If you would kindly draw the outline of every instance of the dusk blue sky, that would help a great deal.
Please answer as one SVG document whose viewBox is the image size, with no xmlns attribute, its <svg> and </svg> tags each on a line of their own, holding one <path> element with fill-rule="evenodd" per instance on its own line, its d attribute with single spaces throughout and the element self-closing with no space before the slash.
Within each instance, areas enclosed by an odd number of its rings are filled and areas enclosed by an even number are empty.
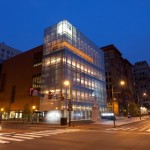
<svg viewBox="0 0 150 150">
<path fill-rule="evenodd" d="M 133 64 L 137 61 L 146 60 L 150 65 L 150 0 L 0 0 L 0 42 L 4 41 L 6 45 L 9 45 L 17 49 L 24 51 L 28 50 L 37 46 L 43 43 L 44 29 L 57 23 L 62 20 L 66 19 L 96 44 L 100 47 L 107 46 L 105 45 L 113 44 L 119 49 L 123 56 L 123 57 L 127 59 Z"/>
</svg>

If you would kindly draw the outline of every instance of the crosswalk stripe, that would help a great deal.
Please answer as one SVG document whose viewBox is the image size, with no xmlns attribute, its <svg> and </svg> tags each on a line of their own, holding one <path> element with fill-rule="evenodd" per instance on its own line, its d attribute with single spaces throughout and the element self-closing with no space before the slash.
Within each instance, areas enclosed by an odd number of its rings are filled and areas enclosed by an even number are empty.
<svg viewBox="0 0 150 150">
<path fill-rule="evenodd" d="M 147 127 L 143 128 L 138 130 L 139 131 L 143 131 L 147 129 Z"/>
<path fill-rule="evenodd" d="M 62 133 L 66 133 L 80 131 L 80 129 L 68 129 L 62 130 L 64 129 L 59 129 L 57 130 L 47 130 L 43 131 L 33 132 L 18 134 L 14 132 L 12 133 L 4 133 L 0 134 L 0 143 L 5 144 L 10 143 L 10 141 L 19 141 L 17 142 L 22 141 L 30 139 L 29 140 L 31 139 L 38 138 L 45 136 L 48 136 L 57 134 Z"/>
<path fill-rule="evenodd" d="M 34 135 L 22 134 L 15 134 L 15 135 L 19 136 L 23 136 L 21 135 L 28 137 L 39 138 L 43 136 Z"/>
<path fill-rule="evenodd" d="M 35 139 L 30 137 L 20 136 L 15 135 L 11 137 L 16 138 L 27 139 Z"/>
<path fill-rule="evenodd" d="M 124 128 L 121 130 L 128 130 L 132 128 L 130 128 Z"/>
<path fill-rule="evenodd" d="M 45 131 L 41 132 L 43 131 L 37 132 L 27 133 L 25 134 L 31 135 L 35 135 L 48 136 L 52 134 L 52 135 L 60 133 L 72 132 L 79 131 L 77 130 L 73 131 L 75 130 L 69 130 L 71 131 L 67 130 L 47 130 L 49 131 Z"/>
<path fill-rule="evenodd" d="M 133 131 L 139 129 L 137 128 L 132 128 L 128 131 Z"/>
<path fill-rule="evenodd" d="M 0 143 L 5 144 L 11 143 L 10 142 L 2 140 L 0 140 Z"/>
<path fill-rule="evenodd" d="M 7 135 L 15 134 L 17 132 L 12 132 L 8 133 L 0 133 L 0 136 Z"/>
<path fill-rule="evenodd" d="M 131 131 L 135 131 L 133 130 L 141 131 L 145 131 L 150 132 L 150 128 L 149 130 L 148 127 L 142 128 L 141 129 L 134 127 L 136 128 L 110 128 L 105 130 L 110 131 L 115 131 L 119 130 L 128 131 L 126 130 Z M 147 129 L 148 129 L 148 130 L 147 131 Z"/>
<path fill-rule="evenodd" d="M 150 132 L 150 129 L 147 129 L 149 130 L 145 130 L 148 132 Z"/>
<path fill-rule="evenodd" d="M 29 133 L 29 135 L 34 135 L 47 136 L 61 133 L 65 133 L 61 131 L 56 131 L 58 132 L 53 132 L 41 133 Z"/>
<path fill-rule="evenodd" d="M 0 139 L 4 140 L 2 139 L 6 140 L 17 141 L 25 141 L 21 139 L 16 139 L 9 137 L 0 137 Z"/>
</svg>

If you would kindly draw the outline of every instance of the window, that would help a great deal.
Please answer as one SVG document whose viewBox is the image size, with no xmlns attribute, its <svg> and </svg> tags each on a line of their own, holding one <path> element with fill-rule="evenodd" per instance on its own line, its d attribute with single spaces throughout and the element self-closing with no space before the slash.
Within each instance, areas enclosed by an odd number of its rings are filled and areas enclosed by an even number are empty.
<svg viewBox="0 0 150 150">
<path fill-rule="evenodd" d="M 2 52 L 5 52 L 5 49 L 2 48 Z"/>
<path fill-rule="evenodd" d="M 40 90 L 41 84 L 41 74 L 37 74 L 39 75 L 33 75 L 32 80 L 32 87 Z"/>
<path fill-rule="evenodd" d="M 5 54 L 1 53 L 1 57 L 4 57 L 4 55 Z"/>
<path fill-rule="evenodd" d="M 10 54 L 10 52 L 11 51 L 7 50 L 7 54 Z"/>
<path fill-rule="evenodd" d="M 41 65 L 42 65 L 42 55 L 43 55 L 42 51 L 34 54 L 33 63 L 34 67 Z"/>
</svg>

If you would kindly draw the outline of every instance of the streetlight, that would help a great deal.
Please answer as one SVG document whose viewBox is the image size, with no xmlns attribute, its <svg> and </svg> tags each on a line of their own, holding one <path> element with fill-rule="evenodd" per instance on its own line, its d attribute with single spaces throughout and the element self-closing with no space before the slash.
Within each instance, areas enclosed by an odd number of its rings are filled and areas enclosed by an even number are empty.
<svg viewBox="0 0 150 150">
<path fill-rule="evenodd" d="M 32 108 L 31 121 L 33 123 L 34 111 L 36 108 L 35 104 L 34 106 L 33 104 Z"/>
<path fill-rule="evenodd" d="M 123 87 L 126 85 L 126 82 L 123 80 L 120 81 L 120 86 Z M 125 96 L 122 96 L 123 101 L 123 105 L 125 106 L 126 109 L 126 103 L 124 97 Z M 127 110 L 129 113 L 129 109 L 127 105 Z M 123 90 L 122 93 L 123 95 Z"/>
<path fill-rule="evenodd" d="M 137 95 L 139 108 L 140 114 L 140 121 L 141 119 L 141 107 L 140 102 L 139 95 Z"/>
<path fill-rule="evenodd" d="M 36 106 L 34 104 L 32 107 L 33 112 L 36 108 Z"/>
<path fill-rule="evenodd" d="M 114 128 L 116 127 L 115 122 L 115 116 L 114 103 L 114 96 L 113 85 L 112 88 L 112 104 L 114 116 L 113 118 Z"/>
<path fill-rule="evenodd" d="M 121 93 L 119 92 L 114 92 L 114 89 L 113 84 L 111 89 L 112 91 L 111 90 L 112 94 L 112 107 L 114 115 L 113 121 L 114 125 L 114 129 L 116 127 L 115 118 L 116 120 L 115 115 L 115 108 L 114 101 L 115 103 L 114 93 Z M 120 83 L 121 86 L 124 86 L 125 85 L 125 81 L 121 80 Z"/>
<path fill-rule="evenodd" d="M 2 119 L 2 114 L 4 110 L 4 108 L 1 108 L 0 111 L 0 124 Z"/>
<path fill-rule="evenodd" d="M 145 92 L 144 91 L 143 96 L 147 96 L 147 93 Z"/>
<path fill-rule="evenodd" d="M 69 114 L 69 126 L 71 126 L 71 111 L 72 107 L 71 98 L 71 85 L 70 81 L 66 80 L 65 82 L 64 80 L 64 85 L 67 86 L 68 86 L 69 92 L 68 100 L 69 100 L 68 106 Z"/>
</svg>

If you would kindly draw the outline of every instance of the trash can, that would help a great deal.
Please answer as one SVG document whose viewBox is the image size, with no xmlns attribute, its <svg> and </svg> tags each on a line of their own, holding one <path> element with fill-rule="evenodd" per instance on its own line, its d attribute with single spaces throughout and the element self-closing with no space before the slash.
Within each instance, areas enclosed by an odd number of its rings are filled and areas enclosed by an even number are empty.
<svg viewBox="0 0 150 150">
<path fill-rule="evenodd" d="M 61 118 L 61 125 L 67 125 L 67 118 Z"/>
</svg>

